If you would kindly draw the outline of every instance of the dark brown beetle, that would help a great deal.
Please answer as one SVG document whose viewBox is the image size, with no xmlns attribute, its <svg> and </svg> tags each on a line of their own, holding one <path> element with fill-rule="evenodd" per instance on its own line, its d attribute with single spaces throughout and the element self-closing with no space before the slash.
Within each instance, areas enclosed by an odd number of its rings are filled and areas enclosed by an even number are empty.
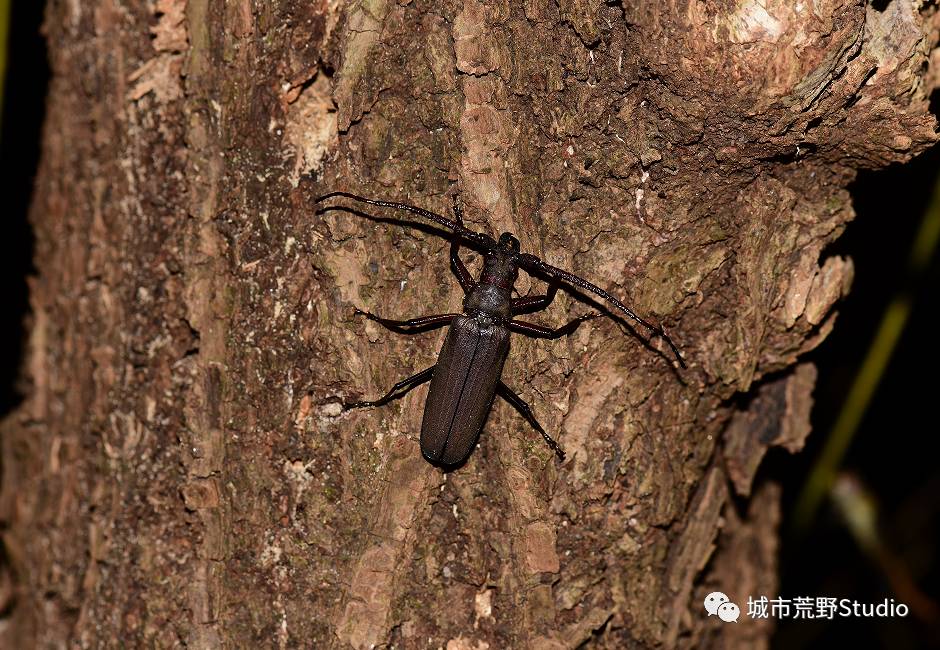
<svg viewBox="0 0 940 650">
<path fill-rule="evenodd" d="M 467 459 L 479 436 L 496 393 L 512 404 L 541 435 L 559 458 L 564 461 L 565 453 L 536 420 L 528 404 L 501 381 L 502 369 L 509 350 L 510 332 L 540 338 L 554 339 L 573 333 L 583 321 L 600 316 L 597 312 L 578 317 L 560 328 L 553 329 L 514 319 L 515 315 L 546 309 L 554 298 L 560 281 L 598 295 L 632 320 L 666 341 L 681 366 L 685 366 L 677 348 L 661 327 L 643 320 L 614 296 L 580 277 L 550 265 L 533 255 L 520 252 L 520 243 L 510 232 L 503 233 L 497 241 L 488 235 L 464 228 L 459 206 L 455 200 L 454 221 L 416 206 L 362 197 L 338 190 L 319 197 L 318 203 L 333 197 L 344 197 L 366 204 L 403 210 L 426 218 L 453 231 L 450 253 L 452 269 L 465 293 L 462 314 L 453 313 L 421 317 L 404 321 L 388 319 L 357 309 L 358 313 L 394 331 L 412 333 L 446 325 L 450 327 L 436 364 L 398 383 L 384 396 L 376 400 L 346 403 L 347 409 L 383 405 L 427 381 L 431 383 L 425 406 L 420 442 L 422 454 L 432 464 L 447 467 L 459 465 Z M 515 298 L 511 296 L 520 268 L 531 274 L 542 274 L 552 279 L 545 295 Z M 484 253 L 483 268 L 479 280 L 475 282 L 459 256 L 460 243 L 466 243 Z"/>
</svg>

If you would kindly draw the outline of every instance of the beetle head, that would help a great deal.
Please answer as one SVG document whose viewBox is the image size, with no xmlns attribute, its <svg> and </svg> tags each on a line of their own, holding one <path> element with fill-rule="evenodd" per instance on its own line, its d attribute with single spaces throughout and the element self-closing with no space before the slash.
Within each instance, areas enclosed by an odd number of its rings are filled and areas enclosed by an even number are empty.
<svg viewBox="0 0 940 650">
<path fill-rule="evenodd" d="M 498 243 L 499 247 L 505 250 L 509 250 L 516 253 L 520 252 L 520 244 L 517 238 L 511 233 L 505 232 L 501 234 Z"/>
</svg>

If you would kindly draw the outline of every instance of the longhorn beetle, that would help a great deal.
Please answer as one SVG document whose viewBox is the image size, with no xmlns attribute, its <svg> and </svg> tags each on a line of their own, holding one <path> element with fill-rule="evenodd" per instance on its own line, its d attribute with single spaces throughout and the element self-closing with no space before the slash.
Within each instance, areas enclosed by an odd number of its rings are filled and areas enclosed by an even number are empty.
<svg viewBox="0 0 940 650">
<path fill-rule="evenodd" d="M 520 243 L 513 234 L 504 231 L 497 240 L 464 227 L 460 207 L 455 196 L 453 220 L 416 206 L 364 197 L 341 191 L 335 191 L 316 198 L 317 204 L 333 197 L 344 197 L 368 205 L 398 209 L 423 217 L 452 231 L 450 254 L 451 267 L 464 292 L 463 314 L 453 313 L 425 316 L 404 321 L 384 318 L 356 308 L 356 313 L 399 333 L 415 333 L 446 325 L 450 327 L 436 364 L 394 385 L 388 393 L 376 400 L 344 403 L 344 409 L 381 406 L 429 380 L 431 384 L 426 401 L 420 440 L 422 455 L 432 464 L 447 467 L 462 464 L 473 450 L 496 393 L 508 400 L 541 435 L 560 460 L 565 460 L 565 453 L 536 420 L 528 404 L 500 380 L 508 352 L 510 333 L 514 332 L 537 338 L 556 339 L 574 332 L 583 321 L 601 316 L 596 312 L 578 317 L 562 327 L 553 329 L 514 319 L 515 315 L 545 310 L 555 297 L 559 283 L 564 282 L 600 296 L 629 318 L 665 341 L 683 369 L 685 365 L 678 350 L 661 326 L 649 323 L 608 292 L 576 275 L 548 264 L 534 255 L 520 252 Z M 542 274 L 550 278 L 546 295 L 512 298 L 512 293 L 520 268 L 531 275 Z M 461 242 L 482 251 L 484 259 L 480 279 L 475 281 L 459 257 Z M 321 209 L 318 214 L 343 207 L 332 206 Z"/>
</svg>

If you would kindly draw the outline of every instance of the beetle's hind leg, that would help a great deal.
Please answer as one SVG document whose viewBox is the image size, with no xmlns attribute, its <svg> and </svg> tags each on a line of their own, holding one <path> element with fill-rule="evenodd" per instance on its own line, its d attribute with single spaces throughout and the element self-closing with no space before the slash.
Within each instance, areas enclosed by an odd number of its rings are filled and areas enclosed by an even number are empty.
<svg viewBox="0 0 940 650">
<path fill-rule="evenodd" d="M 344 410 L 350 410 L 355 408 L 359 408 L 381 406 L 395 399 L 402 397 L 416 387 L 430 380 L 432 377 L 434 365 L 420 372 L 395 384 L 384 396 L 376 400 L 370 401 L 362 401 L 343 403 Z"/>
<path fill-rule="evenodd" d="M 516 409 L 543 438 L 551 449 L 561 461 L 565 460 L 565 453 L 558 444 L 543 428 L 536 419 L 529 405 L 502 381 L 498 381 L 496 392 Z"/>
<path fill-rule="evenodd" d="M 426 316 L 407 320 L 399 320 L 383 318 L 369 312 L 356 308 L 354 312 L 358 315 L 362 315 L 371 320 L 380 324 L 384 327 L 393 331 L 404 334 L 413 334 L 423 332 L 449 324 L 453 318 L 460 314 L 454 313 Z"/>
</svg>

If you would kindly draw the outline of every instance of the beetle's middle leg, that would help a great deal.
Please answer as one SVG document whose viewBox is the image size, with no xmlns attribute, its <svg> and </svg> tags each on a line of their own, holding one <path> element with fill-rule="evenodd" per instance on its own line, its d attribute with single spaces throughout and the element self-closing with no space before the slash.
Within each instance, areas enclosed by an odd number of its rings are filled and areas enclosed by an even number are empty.
<svg viewBox="0 0 940 650">
<path fill-rule="evenodd" d="M 561 461 L 565 461 L 565 453 L 553 438 L 550 437 L 536 419 L 529 405 L 502 381 L 498 381 L 496 392 L 516 409 L 543 438 L 548 445 Z"/>
<path fill-rule="evenodd" d="M 453 318 L 460 314 L 454 313 L 426 316 L 407 320 L 399 320 L 383 318 L 369 312 L 356 308 L 354 313 L 364 316 L 369 319 L 380 324 L 388 329 L 404 334 L 412 334 L 426 331 L 449 324 Z"/>
<path fill-rule="evenodd" d="M 349 410 L 355 408 L 381 406 L 395 399 L 402 397 L 416 387 L 430 380 L 432 377 L 434 365 L 412 376 L 398 382 L 382 397 L 376 400 L 368 401 L 360 401 L 348 403 L 344 403 L 344 410 Z"/>
</svg>

